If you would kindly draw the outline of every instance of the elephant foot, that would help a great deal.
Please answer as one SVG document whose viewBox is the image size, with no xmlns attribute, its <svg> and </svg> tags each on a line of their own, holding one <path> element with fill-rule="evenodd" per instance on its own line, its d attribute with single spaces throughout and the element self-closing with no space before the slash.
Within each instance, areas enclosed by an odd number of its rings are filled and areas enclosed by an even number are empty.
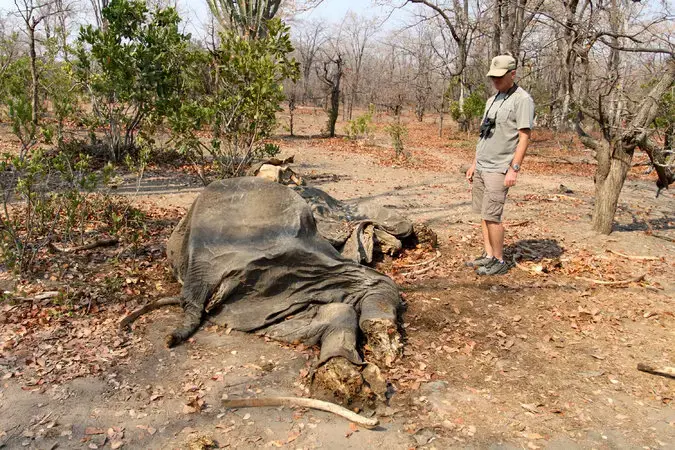
<svg viewBox="0 0 675 450">
<path fill-rule="evenodd" d="M 366 343 L 365 348 L 374 362 L 382 364 L 387 367 L 391 367 L 393 363 L 401 356 L 402 348 L 401 337 L 396 322 L 386 319 L 370 319 L 362 322 L 361 327 L 366 339 Z"/>
<path fill-rule="evenodd" d="M 346 404 L 363 397 L 365 388 L 367 389 L 359 366 L 352 363 L 343 357 L 335 357 L 330 359 L 324 364 L 317 368 L 313 376 L 312 389 L 314 391 L 324 392 L 342 401 Z"/>
</svg>

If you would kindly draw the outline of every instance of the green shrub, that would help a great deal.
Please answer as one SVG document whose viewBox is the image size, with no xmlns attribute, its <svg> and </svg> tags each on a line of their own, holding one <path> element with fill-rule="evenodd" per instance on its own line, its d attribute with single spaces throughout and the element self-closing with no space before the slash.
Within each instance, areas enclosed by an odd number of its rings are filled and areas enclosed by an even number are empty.
<svg viewBox="0 0 675 450">
<path fill-rule="evenodd" d="M 183 100 L 182 96 L 183 70 L 190 59 L 188 49 L 190 36 L 179 32 L 180 17 L 174 8 L 160 8 L 150 13 L 145 2 L 137 0 L 114 0 L 101 12 L 107 23 L 107 28 L 95 28 L 91 25 L 81 28 L 78 43 L 75 73 L 77 78 L 91 95 L 92 114 L 88 121 L 92 130 L 102 126 L 105 131 L 105 141 L 110 153 L 110 159 L 117 162 L 122 161 L 126 153 L 135 147 L 138 134 L 151 127 L 162 122 L 169 112 L 179 109 Z"/>
<path fill-rule="evenodd" d="M 385 129 L 391 137 L 393 146 L 395 151 L 395 156 L 396 158 L 409 156 L 404 152 L 404 140 L 407 136 L 408 132 L 407 128 L 403 125 L 399 123 L 393 123 L 395 124 L 388 125 Z"/>
<path fill-rule="evenodd" d="M 367 112 L 353 120 L 347 122 L 347 134 L 350 139 L 355 140 L 364 138 L 368 143 L 372 142 L 373 136 L 373 128 L 372 126 L 373 116 L 375 112 L 375 105 L 370 104 Z"/>
</svg>

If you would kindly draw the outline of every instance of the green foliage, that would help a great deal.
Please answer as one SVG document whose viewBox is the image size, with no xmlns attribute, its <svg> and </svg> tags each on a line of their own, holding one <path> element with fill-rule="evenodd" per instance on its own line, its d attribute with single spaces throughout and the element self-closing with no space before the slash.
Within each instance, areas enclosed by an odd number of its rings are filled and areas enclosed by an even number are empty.
<svg viewBox="0 0 675 450">
<path fill-rule="evenodd" d="M 112 166 L 108 165 L 98 172 L 91 169 L 91 157 L 84 155 L 70 156 L 63 151 L 54 156 L 48 156 L 38 150 L 33 150 L 24 156 L 5 154 L 0 157 L 0 185 L 3 190 L 4 207 L 0 216 L 0 256 L 4 264 L 22 274 L 29 270 L 38 252 L 54 240 L 67 238 L 72 240 L 74 231 L 79 231 L 79 237 L 83 238 L 86 225 L 91 219 L 94 194 L 100 185 L 106 183 L 112 174 Z"/>
<path fill-rule="evenodd" d="M 458 122 L 462 121 L 470 123 L 473 120 L 481 117 L 484 112 L 486 103 L 483 92 L 475 91 L 464 99 L 463 112 L 461 109 L 458 101 L 451 102 L 450 107 L 450 113 L 453 119 Z"/>
<path fill-rule="evenodd" d="M 8 99 L 7 103 L 8 107 L 8 115 L 11 123 L 12 131 L 18 138 L 21 144 L 20 157 L 23 157 L 37 142 L 36 138 L 38 131 L 37 127 L 32 120 L 32 114 L 31 103 L 29 99 L 26 95 L 20 95 Z"/>
<path fill-rule="evenodd" d="M 59 44 L 56 38 L 52 38 L 46 41 L 47 53 L 45 56 L 42 69 L 43 74 L 41 78 L 44 90 L 51 103 L 56 121 L 56 132 L 57 144 L 62 145 L 64 138 L 64 124 L 67 119 L 75 117 L 79 111 L 79 107 L 81 92 L 76 88 L 77 82 L 72 64 L 68 62 L 58 60 L 57 56 L 60 49 Z M 50 130 L 53 135 L 54 130 Z"/>
<path fill-rule="evenodd" d="M 182 69 L 189 58 L 188 46 L 190 37 L 179 32 L 180 18 L 174 8 L 158 9 L 150 13 L 145 2 L 137 0 L 112 0 L 102 13 L 108 25 L 105 29 L 97 29 L 90 25 L 80 28 L 77 53 L 76 76 L 91 94 L 93 116 L 90 121 L 91 127 L 105 126 L 106 143 L 112 160 L 120 161 L 128 151 L 134 147 L 136 137 L 146 126 L 160 123 L 170 111 L 180 108 L 183 83 Z"/>
<path fill-rule="evenodd" d="M 192 94 L 193 100 L 182 103 L 169 118 L 169 125 L 174 132 L 175 142 L 182 151 L 192 153 L 203 161 L 205 152 L 211 155 L 220 176 L 239 176 L 254 159 L 267 156 L 276 149 L 264 143 L 276 127 L 276 112 L 281 111 L 280 103 L 285 99 L 282 82 L 286 79 L 298 80 L 299 72 L 298 64 L 290 55 L 293 50 L 289 35 L 289 29 L 277 18 L 268 23 L 268 33 L 263 37 L 253 40 L 244 39 L 231 30 L 221 34 L 221 46 L 213 56 L 214 73 L 210 79 L 217 80 L 213 87 L 213 92 L 197 91 Z M 208 145 L 203 143 L 195 133 L 207 124 L 212 128 L 213 138 Z M 195 61 L 210 55 L 195 55 Z"/>
<path fill-rule="evenodd" d="M 353 120 L 347 122 L 347 134 L 350 139 L 355 140 L 365 138 L 367 142 L 371 142 L 373 138 L 373 128 L 372 126 L 373 116 L 375 112 L 375 105 L 370 104 L 367 112 Z"/>
<path fill-rule="evenodd" d="M 403 157 L 407 157 L 407 155 L 404 151 L 404 139 L 408 136 L 408 131 L 406 127 L 399 122 L 391 124 L 384 128 L 386 132 L 390 135 L 395 152 L 395 158 Z"/>
<path fill-rule="evenodd" d="M 25 98 L 28 102 L 29 92 L 29 84 L 26 80 L 30 80 L 30 59 L 26 56 L 9 62 L 7 68 L 4 72 L 3 76 L 0 80 L 0 98 L 5 105 L 11 99 Z"/>
</svg>

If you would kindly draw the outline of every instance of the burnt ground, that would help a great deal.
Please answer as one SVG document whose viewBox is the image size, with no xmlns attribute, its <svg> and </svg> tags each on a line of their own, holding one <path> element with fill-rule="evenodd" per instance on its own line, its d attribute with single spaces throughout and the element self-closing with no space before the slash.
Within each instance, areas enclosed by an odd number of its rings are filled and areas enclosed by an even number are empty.
<svg viewBox="0 0 675 450">
<path fill-rule="evenodd" d="M 439 254 L 422 249 L 410 249 L 400 259 L 382 261 L 378 267 L 398 282 L 407 304 L 401 320 L 406 342 L 404 357 L 386 374 L 396 391 L 389 404 L 361 412 L 380 416 L 381 426 L 374 430 L 357 429 L 336 416 L 314 411 L 271 408 L 228 410 L 219 406 L 220 398 L 279 395 L 308 395 L 309 372 L 317 349 L 285 345 L 206 324 L 191 341 L 171 351 L 162 346 L 163 336 L 181 319 L 178 307 L 157 311 L 137 321 L 132 335 L 117 336 L 115 320 L 149 297 L 174 294 L 178 288 L 168 272 L 162 252 L 165 238 L 200 190 L 197 180 L 184 172 L 159 168 L 149 169 L 138 196 L 130 186 L 121 187 L 141 208 L 164 210 L 152 227 L 151 239 L 133 253 L 112 262 L 106 249 L 93 251 L 100 257 L 81 256 L 55 280 L 32 282 L 46 290 L 59 290 L 78 279 L 78 270 L 96 261 L 99 283 L 113 284 L 106 271 L 123 273 L 118 291 L 98 289 L 98 304 L 68 315 L 48 300 L 3 305 L 0 363 L 0 445 L 15 448 L 183 448 L 205 436 L 222 447 L 243 448 L 586 448 L 675 448 L 675 381 L 635 370 L 639 362 L 657 366 L 675 366 L 675 243 L 675 197 L 668 191 L 655 200 L 654 180 L 637 165 L 622 191 L 616 229 L 610 236 L 598 236 L 589 230 L 593 201 L 592 158 L 570 137 L 538 131 L 518 183 L 509 196 L 506 221 L 508 254 L 519 262 L 505 277 L 480 278 L 462 263 L 480 252 L 479 219 L 470 213 L 470 191 L 460 170 L 472 159 L 472 142 L 464 133 L 438 139 L 435 122 L 409 123 L 408 160 L 396 160 L 381 127 L 386 118 L 380 116 L 373 146 L 337 139 L 279 138 L 283 156 L 296 155 L 294 169 L 338 199 L 362 198 L 399 209 L 414 220 L 426 223 L 439 234 Z M 301 109 L 295 128 L 304 136 L 317 134 L 324 118 L 319 112 Z"/>
</svg>

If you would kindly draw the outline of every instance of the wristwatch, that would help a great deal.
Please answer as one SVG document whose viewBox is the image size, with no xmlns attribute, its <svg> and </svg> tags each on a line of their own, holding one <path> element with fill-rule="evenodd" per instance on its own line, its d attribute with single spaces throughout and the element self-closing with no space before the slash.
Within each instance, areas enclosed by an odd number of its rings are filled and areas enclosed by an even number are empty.
<svg viewBox="0 0 675 450">
<path fill-rule="evenodd" d="M 521 168 L 522 167 L 518 164 L 512 164 L 511 167 L 512 168 L 514 172 L 519 172 Z"/>
</svg>

